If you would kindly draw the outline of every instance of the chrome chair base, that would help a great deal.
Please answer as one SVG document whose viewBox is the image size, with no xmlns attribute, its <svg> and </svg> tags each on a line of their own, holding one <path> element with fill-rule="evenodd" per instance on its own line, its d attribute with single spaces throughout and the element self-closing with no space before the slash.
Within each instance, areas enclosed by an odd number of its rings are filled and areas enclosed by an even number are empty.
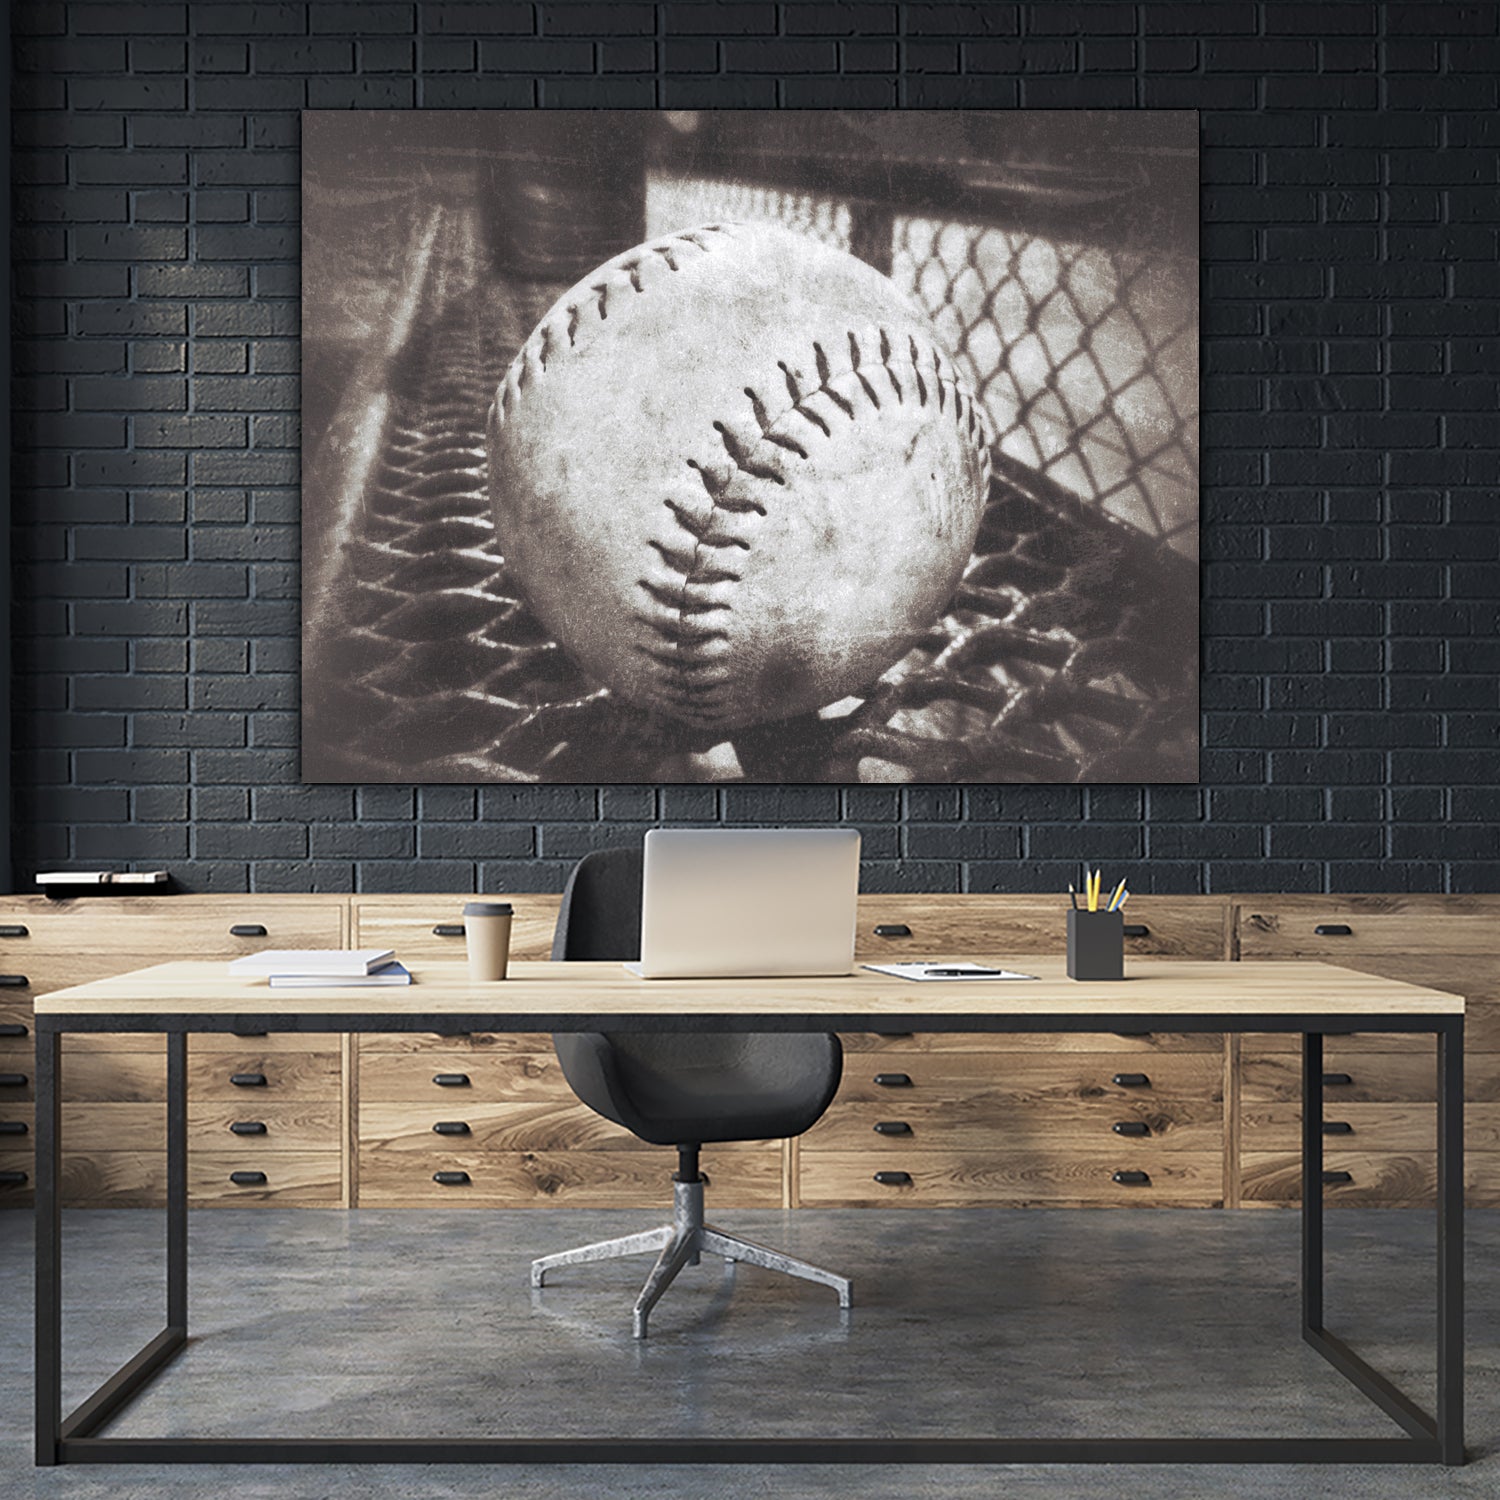
<svg viewBox="0 0 1500 1500">
<path fill-rule="evenodd" d="M 544 1287 L 547 1273 L 557 1268 L 658 1251 L 658 1258 L 636 1301 L 633 1316 L 633 1336 L 638 1339 L 646 1339 L 649 1313 L 684 1266 L 698 1263 L 702 1253 L 721 1256 L 729 1263 L 741 1261 L 827 1286 L 836 1291 L 841 1309 L 852 1305 L 852 1285 L 849 1280 L 785 1254 L 726 1233 L 704 1222 L 704 1181 L 674 1181 L 674 1219 L 670 1225 L 582 1246 L 536 1259 L 531 1263 L 531 1286 Z"/>
</svg>

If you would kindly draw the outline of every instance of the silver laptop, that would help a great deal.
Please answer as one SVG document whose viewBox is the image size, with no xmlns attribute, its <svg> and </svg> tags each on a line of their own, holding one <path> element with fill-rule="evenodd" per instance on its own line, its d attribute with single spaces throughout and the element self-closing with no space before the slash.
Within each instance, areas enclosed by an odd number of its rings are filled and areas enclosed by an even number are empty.
<svg viewBox="0 0 1500 1500">
<path fill-rule="evenodd" d="M 625 967 L 644 978 L 813 976 L 850 973 L 853 964 L 860 843 L 856 830 L 652 830 L 645 835 L 641 960 Z"/>
</svg>

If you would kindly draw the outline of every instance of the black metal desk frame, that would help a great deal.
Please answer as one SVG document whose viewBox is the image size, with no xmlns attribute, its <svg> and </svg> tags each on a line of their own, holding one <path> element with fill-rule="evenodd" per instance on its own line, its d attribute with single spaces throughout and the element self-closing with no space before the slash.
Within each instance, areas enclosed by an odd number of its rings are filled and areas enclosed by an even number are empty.
<svg viewBox="0 0 1500 1500">
<path fill-rule="evenodd" d="M 1132 1435 L 1093 1439 L 976 1437 L 848 1438 L 579 1437 L 441 1438 L 134 1437 L 97 1435 L 187 1343 L 187 1165 L 186 1040 L 188 1032 L 345 1031 L 419 1032 L 709 1029 L 907 1031 L 911 1019 L 893 1015 L 743 1016 L 415 1014 L 376 1010 L 350 1015 L 38 1015 L 36 1022 L 36 1463 L 45 1466 L 67 1463 L 767 1463 L 1436 1463 L 1463 1464 L 1463 1015 L 1339 1015 L 1109 1014 L 1102 1007 L 1097 1015 L 921 1016 L 920 1029 L 970 1032 L 1277 1031 L 1303 1035 L 1301 1337 L 1402 1429 L 1404 1436 L 1175 1438 Z M 1438 1059 L 1436 1412 L 1431 1416 L 1324 1325 L 1323 1036 L 1352 1030 L 1434 1034 Z M 59 1092 L 62 1034 L 77 1031 L 167 1034 L 167 1326 L 74 1411 L 63 1416 Z"/>
</svg>

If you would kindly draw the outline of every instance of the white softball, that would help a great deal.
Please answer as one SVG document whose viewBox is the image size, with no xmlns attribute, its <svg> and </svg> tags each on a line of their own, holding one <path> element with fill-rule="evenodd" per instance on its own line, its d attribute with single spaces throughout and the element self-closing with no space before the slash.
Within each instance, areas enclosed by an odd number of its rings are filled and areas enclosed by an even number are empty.
<svg viewBox="0 0 1500 1500">
<path fill-rule="evenodd" d="M 724 222 L 670 234 L 616 256 L 564 295 L 541 320 L 508 369 L 488 417 L 489 484 L 499 544 L 535 613 L 584 671 L 623 699 L 706 730 L 724 730 L 816 709 L 868 687 L 939 617 L 971 553 L 989 481 L 989 434 L 983 413 L 918 308 L 887 278 L 854 257 L 778 227 Z"/>
</svg>

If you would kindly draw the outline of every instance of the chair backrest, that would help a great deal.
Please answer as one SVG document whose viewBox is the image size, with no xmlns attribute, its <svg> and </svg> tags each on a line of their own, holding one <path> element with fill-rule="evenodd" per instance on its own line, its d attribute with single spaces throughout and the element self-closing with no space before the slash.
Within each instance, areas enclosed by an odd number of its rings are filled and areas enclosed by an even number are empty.
<svg viewBox="0 0 1500 1500">
<path fill-rule="evenodd" d="M 571 872 L 562 899 L 551 954 L 553 961 L 634 961 L 640 958 L 640 943 L 643 877 L 643 852 L 642 848 L 595 851 L 584 856 Z"/>
<path fill-rule="evenodd" d="M 673 1079 L 706 1067 L 735 1076 L 741 1088 L 777 1098 L 785 1108 L 785 1120 L 770 1131 L 773 1135 L 801 1133 L 824 1112 L 839 1082 L 843 1049 L 833 1033 L 571 1033 L 554 1034 L 553 1044 L 570 1086 L 585 1104 L 648 1140 L 658 1140 L 651 1122 L 641 1116 L 643 1101 L 653 1101 L 656 1115 L 671 1114 Z M 569 876 L 559 912 L 551 956 L 554 961 L 632 961 L 639 958 L 644 854 L 642 848 L 593 851 L 580 860 Z M 695 1138 L 685 1123 L 683 1135 L 670 1135 L 670 1144 Z M 730 1133 L 717 1129 L 712 1139 L 758 1138 Z"/>
</svg>

